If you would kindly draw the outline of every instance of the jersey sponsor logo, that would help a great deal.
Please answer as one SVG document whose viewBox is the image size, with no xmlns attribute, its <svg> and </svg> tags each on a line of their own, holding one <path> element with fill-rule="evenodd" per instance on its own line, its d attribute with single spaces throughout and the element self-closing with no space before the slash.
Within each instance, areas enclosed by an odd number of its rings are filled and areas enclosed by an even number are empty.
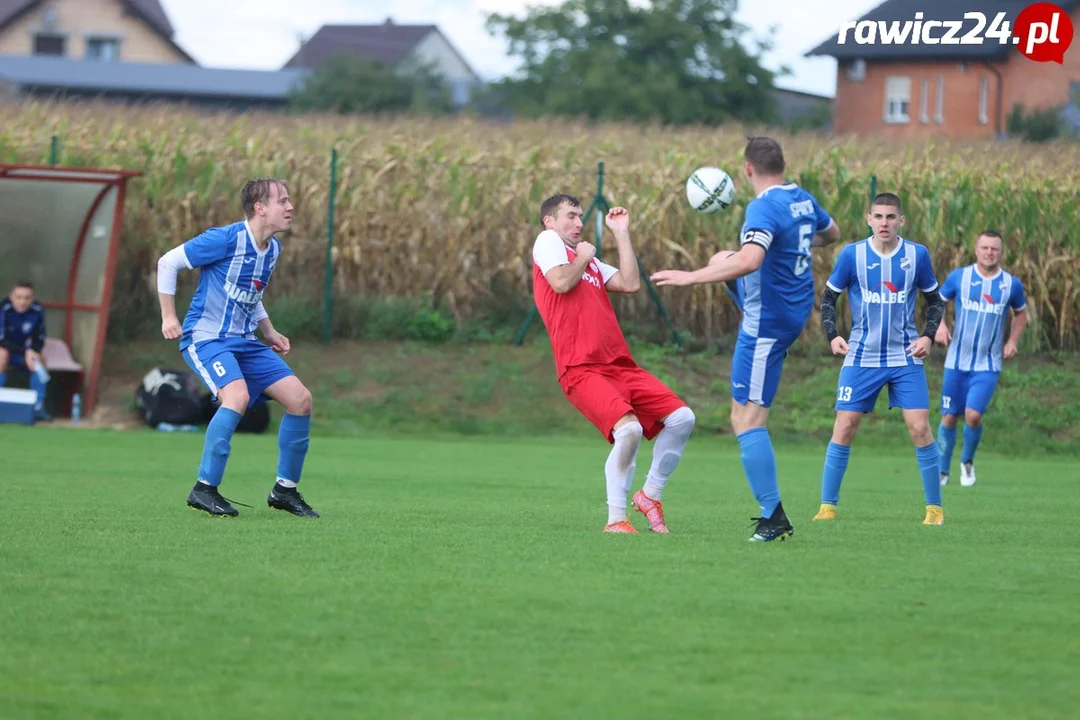
<svg viewBox="0 0 1080 720">
<path fill-rule="evenodd" d="M 595 276 L 588 272 L 584 272 L 581 279 L 588 282 L 598 289 L 602 288 L 602 284 L 600 280 Z"/>
<path fill-rule="evenodd" d="M 260 291 L 245 291 L 240 289 L 232 282 L 226 281 L 224 285 L 225 292 L 229 298 L 239 303 L 253 305 L 261 301 L 263 293 Z"/>
<path fill-rule="evenodd" d="M 906 271 L 910 270 L 912 265 L 911 260 L 907 257 L 903 257 L 900 261 L 900 265 L 901 269 Z"/>
<path fill-rule="evenodd" d="M 899 290 L 891 281 L 884 281 L 871 290 L 862 290 L 862 299 L 863 303 L 872 304 L 901 304 L 906 302 L 908 294 L 906 290 Z"/>
<path fill-rule="evenodd" d="M 984 294 L 982 298 L 978 301 L 965 298 L 961 299 L 961 304 L 964 310 L 990 314 L 1001 315 L 1004 313 L 1005 303 L 998 304 L 993 302 L 992 296 Z"/>
<path fill-rule="evenodd" d="M 30 321 L 25 321 L 22 326 L 22 332 L 25 334 L 29 334 L 33 330 L 34 324 Z"/>
</svg>

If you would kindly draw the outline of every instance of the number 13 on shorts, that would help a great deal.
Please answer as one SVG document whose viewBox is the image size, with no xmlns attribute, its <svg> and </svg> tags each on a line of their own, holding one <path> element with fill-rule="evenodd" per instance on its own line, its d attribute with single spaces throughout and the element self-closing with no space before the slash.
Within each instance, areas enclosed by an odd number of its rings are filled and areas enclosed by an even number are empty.
<svg viewBox="0 0 1080 720">
<path fill-rule="evenodd" d="M 850 402 L 852 397 L 852 387 L 848 386 L 840 386 L 838 389 L 837 400 L 841 402 Z"/>
</svg>

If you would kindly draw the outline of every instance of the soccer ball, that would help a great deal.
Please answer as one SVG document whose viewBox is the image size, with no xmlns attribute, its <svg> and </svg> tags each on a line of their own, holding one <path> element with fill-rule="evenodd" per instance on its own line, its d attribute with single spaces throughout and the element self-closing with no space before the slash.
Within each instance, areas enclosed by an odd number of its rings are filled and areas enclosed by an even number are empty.
<svg viewBox="0 0 1080 720">
<path fill-rule="evenodd" d="M 694 209 L 706 213 L 712 213 L 728 208 L 734 199 L 734 183 L 728 173 L 718 167 L 706 166 L 694 171 L 687 181 L 686 186 L 687 199 Z"/>
</svg>

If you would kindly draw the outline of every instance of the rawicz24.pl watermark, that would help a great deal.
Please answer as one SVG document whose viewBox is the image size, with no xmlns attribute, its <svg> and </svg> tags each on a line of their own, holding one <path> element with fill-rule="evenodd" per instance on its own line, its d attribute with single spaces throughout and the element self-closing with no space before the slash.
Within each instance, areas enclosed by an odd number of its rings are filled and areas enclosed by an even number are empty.
<svg viewBox="0 0 1080 720">
<path fill-rule="evenodd" d="M 985 13 L 976 10 L 964 13 L 962 19 L 925 19 L 924 12 L 916 12 L 911 20 L 864 20 L 847 22 L 839 29 L 838 44 L 844 45 L 850 42 L 861 45 L 982 45 L 986 43 L 1013 44 L 1026 57 L 1034 61 L 1063 63 L 1063 58 L 1073 39 L 1073 26 L 1069 15 L 1058 6 L 1048 2 L 1039 2 L 1025 7 L 1011 24 L 1005 12 L 999 12 L 989 20 Z"/>
</svg>

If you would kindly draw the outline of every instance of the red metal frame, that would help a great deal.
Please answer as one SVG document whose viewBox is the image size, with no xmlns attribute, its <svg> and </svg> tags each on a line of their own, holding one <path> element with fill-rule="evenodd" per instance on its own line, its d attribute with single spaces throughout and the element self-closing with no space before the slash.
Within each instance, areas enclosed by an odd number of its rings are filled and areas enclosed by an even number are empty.
<svg viewBox="0 0 1080 720">
<path fill-rule="evenodd" d="M 92 220 L 102 202 L 109 192 L 116 184 L 110 183 L 104 185 L 91 204 L 87 212 L 80 230 L 73 253 L 72 261 L 69 272 L 67 291 L 67 307 L 73 307 L 81 257 L 87 234 Z M 73 318 L 73 312 L 66 313 L 65 334 L 65 341 L 71 348 L 71 342 Z M 103 307 L 109 307 L 106 302 Z"/>
<path fill-rule="evenodd" d="M 0 178 L 39 181 L 100 184 L 104 185 L 90 206 L 85 217 L 73 252 L 67 287 L 66 302 L 42 302 L 43 307 L 66 310 L 64 341 L 71 349 L 73 330 L 73 312 L 77 310 L 96 312 L 98 316 L 97 331 L 91 365 L 85 372 L 88 379 L 85 402 L 86 414 L 92 412 L 96 404 L 101 363 L 108 324 L 110 305 L 121 231 L 127 179 L 143 175 L 141 171 L 0 163 Z M 93 305 L 74 302 L 79 266 L 90 223 L 107 194 L 115 186 L 118 193 L 114 211 L 112 231 L 108 243 L 103 292 L 100 305 Z M 81 177 L 63 177 L 64 172 L 78 173 Z"/>
</svg>

